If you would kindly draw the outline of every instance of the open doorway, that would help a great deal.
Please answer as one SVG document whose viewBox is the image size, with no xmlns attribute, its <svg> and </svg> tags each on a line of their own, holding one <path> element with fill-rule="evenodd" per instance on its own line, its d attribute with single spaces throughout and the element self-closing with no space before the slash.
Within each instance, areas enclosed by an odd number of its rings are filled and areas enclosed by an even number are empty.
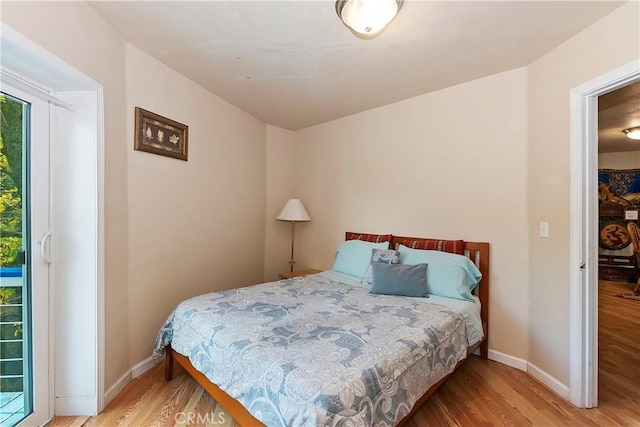
<svg viewBox="0 0 640 427">
<path fill-rule="evenodd" d="M 590 408 L 598 406 L 598 254 L 599 238 L 598 221 L 599 216 L 598 189 L 598 97 L 634 83 L 640 81 L 640 60 L 635 60 L 572 89 L 570 95 L 571 135 L 570 160 L 571 182 L 570 261 L 570 360 L 570 401 L 575 405 L 582 408 Z"/>
<path fill-rule="evenodd" d="M 640 297 L 640 290 L 636 284 L 640 278 L 640 243 L 639 239 L 640 215 L 640 82 L 636 82 L 598 97 L 598 287 L 598 405 L 622 409 L 635 404 L 640 393 Z M 637 140 L 632 131 L 637 127 Z"/>
</svg>

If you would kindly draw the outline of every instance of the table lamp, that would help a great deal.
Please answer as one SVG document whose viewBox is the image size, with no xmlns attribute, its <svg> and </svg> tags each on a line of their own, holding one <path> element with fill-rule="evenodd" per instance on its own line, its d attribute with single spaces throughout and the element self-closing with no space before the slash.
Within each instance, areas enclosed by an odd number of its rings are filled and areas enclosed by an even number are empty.
<svg viewBox="0 0 640 427">
<path fill-rule="evenodd" d="M 311 220 L 301 201 L 298 199 L 289 199 L 276 219 L 282 221 L 289 221 L 291 224 L 291 254 L 289 264 L 290 262 L 290 271 L 293 272 L 295 263 L 294 258 L 294 244 L 295 222 L 307 222 Z"/>
</svg>

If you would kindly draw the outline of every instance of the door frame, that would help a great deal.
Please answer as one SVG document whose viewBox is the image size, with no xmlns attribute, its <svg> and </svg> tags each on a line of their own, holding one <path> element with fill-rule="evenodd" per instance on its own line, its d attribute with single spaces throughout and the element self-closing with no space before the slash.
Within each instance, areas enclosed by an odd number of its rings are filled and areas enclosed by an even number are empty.
<svg viewBox="0 0 640 427">
<path fill-rule="evenodd" d="M 95 256 L 91 263 L 94 268 L 90 282 L 92 292 L 75 303 L 95 308 L 95 328 L 91 328 L 93 345 L 90 350 L 82 354 L 92 363 L 91 378 L 86 378 L 93 382 L 94 391 L 89 395 L 77 396 L 73 395 L 64 401 L 56 396 L 54 390 L 57 384 L 66 383 L 69 376 L 78 376 L 72 369 L 55 370 L 54 347 L 68 345 L 55 339 L 54 325 L 57 305 L 55 298 L 50 297 L 49 305 L 50 327 L 49 342 L 50 352 L 49 367 L 53 377 L 50 388 L 51 411 L 50 415 L 93 415 L 104 409 L 105 328 L 104 297 L 105 267 L 105 195 L 104 98 L 102 85 L 84 74 L 21 34 L 5 24 L 0 22 L 0 36 L 3 52 L 0 64 L 0 79 L 6 79 L 26 92 L 41 97 L 57 107 L 72 111 L 75 107 L 63 101 L 61 97 L 70 92 L 86 92 L 92 101 L 90 107 L 95 114 L 92 119 L 92 127 L 93 131 L 89 137 L 84 136 L 83 143 L 90 146 L 93 154 L 90 167 L 92 176 L 88 178 L 94 183 L 95 197 L 89 215 L 95 225 L 91 233 Z M 58 135 L 60 130 L 54 117 L 51 126 L 57 130 L 53 133 Z M 51 203 L 54 212 L 57 206 L 54 199 Z M 56 271 L 53 263 L 49 271 Z M 50 166 L 55 171 L 56 164 Z M 54 223 L 52 232 L 56 232 Z M 53 257 L 62 255 L 53 253 Z M 55 279 L 51 285 L 56 286 Z"/>
<path fill-rule="evenodd" d="M 570 158 L 570 171 L 571 175 L 570 194 L 571 206 L 570 215 L 570 401 L 577 406 L 583 408 L 597 407 L 598 398 L 598 251 L 598 213 L 597 190 L 598 150 L 598 124 L 597 97 L 640 80 L 640 60 L 635 60 L 598 77 L 571 90 L 570 95 L 571 133 Z"/>
</svg>

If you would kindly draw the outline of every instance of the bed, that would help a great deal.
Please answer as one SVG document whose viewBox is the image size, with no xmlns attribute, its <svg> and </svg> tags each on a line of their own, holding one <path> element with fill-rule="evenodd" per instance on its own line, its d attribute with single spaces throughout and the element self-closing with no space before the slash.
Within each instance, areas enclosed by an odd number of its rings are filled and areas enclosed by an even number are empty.
<svg viewBox="0 0 640 427">
<path fill-rule="evenodd" d="M 346 275 L 334 271 L 205 295 L 184 301 L 169 317 L 159 333 L 154 352 L 155 358 L 165 352 L 165 379 L 171 381 L 174 362 L 178 362 L 240 425 L 297 426 L 324 425 L 402 425 L 472 352 L 478 349 L 481 357 L 488 358 L 489 244 L 396 236 L 347 233 L 346 239 L 388 242 L 391 249 L 402 246 L 462 253 L 476 265 L 482 277 L 471 302 L 455 301 L 431 295 L 427 298 L 412 298 L 384 295 L 371 295 L 368 288 Z"/>
</svg>

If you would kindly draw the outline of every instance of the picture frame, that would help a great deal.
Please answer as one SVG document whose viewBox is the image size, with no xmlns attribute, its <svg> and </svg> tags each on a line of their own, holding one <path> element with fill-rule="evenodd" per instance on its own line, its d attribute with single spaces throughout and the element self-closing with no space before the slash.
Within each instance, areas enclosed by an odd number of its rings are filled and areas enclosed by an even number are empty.
<svg viewBox="0 0 640 427">
<path fill-rule="evenodd" d="M 188 126 L 139 107 L 135 107 L 135 125 L 134 148 L 135 150 L 148 152 L 186 161 L 188 160 Z"/>
</svg>

